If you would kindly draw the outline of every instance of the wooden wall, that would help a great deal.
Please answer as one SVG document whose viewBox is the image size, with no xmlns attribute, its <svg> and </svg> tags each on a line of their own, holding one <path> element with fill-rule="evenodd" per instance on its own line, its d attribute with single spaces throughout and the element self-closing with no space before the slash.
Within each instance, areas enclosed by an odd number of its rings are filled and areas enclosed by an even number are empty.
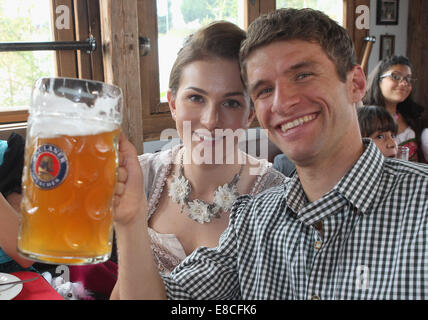
<svg viewBox="0 0 428 320">
<path fill-rule="evenodd" d="M 409 4 L 408 31 L 407 56 L 414 66 L 413 74 L 418 79 L 413 91 L 413 97 L 416 102 L 422 105 L 427 109 L 428 107 L 428 42 L 426 39 L 426 32 L 428 29 L 428 0 L 411 0 Z"/>
</svg>

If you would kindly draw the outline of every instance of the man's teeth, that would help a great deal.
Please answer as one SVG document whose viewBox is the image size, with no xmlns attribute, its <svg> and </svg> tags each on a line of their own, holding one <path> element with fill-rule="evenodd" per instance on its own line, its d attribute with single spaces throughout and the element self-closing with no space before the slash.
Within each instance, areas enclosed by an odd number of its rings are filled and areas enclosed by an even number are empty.
<svg viewBox="0 0 428 320">
<path fill-rule="evenodd" d="M 295 120 L 282 125 L 281 128 L 282 131 L 285 132 L 290 129 L 296 127 L 314 119 L 315 119 L 316 116 L 314 115 L 308 115 L 301 118 L 299 118 Z"/>
</svg>

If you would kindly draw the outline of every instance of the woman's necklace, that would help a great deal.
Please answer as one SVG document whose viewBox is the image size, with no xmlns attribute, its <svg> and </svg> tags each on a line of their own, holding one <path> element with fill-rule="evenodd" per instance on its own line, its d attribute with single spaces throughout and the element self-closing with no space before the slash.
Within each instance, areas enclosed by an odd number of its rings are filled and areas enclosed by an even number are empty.
<svg viewBox="0 0 428 320">
<path fill-rule="evenodd" d="M 245 164 L 242 164 L 239 173 L 236 174 L 230 183 L 218 187 L 214 194 L 214 201 L 211 205 L 203 200 L 197 199 L 190 201 L 190 197 L 192 190 L 191 184 L 190 183 L 183 174 L 183 161 L 184 151 L 180 161 L 179 171 L 178 176 L 173 174 L 173 180 L 170 185 L 168 195 L 173 201 L 181 205 L 181 213 L 186 208 L 189 217 L 194 220 L 202 224 L 208 222 L 210 222 L 213 217 L 220 218 L 220 212 L 228 212 L 239 195 L 236 186 L 239 180 Z"/>
</svg>

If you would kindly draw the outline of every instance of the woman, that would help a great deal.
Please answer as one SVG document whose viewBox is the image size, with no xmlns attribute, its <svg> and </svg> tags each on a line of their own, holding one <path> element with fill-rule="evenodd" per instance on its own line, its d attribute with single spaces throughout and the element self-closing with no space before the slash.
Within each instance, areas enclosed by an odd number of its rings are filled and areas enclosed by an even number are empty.
<svg viewBox="0 0 428 320">
<path fill-rule="evenodd" d="M 415 79 L 412 76 L 413 67 L 408 58 L 401 56 L 391 56 L 381 61 L 378 67 L 374 69 L 368 78 L 368 90 L 363 100 L 364 105 L 378 105 L 387 109 L 395 118 L 398 124 L 398 133 L 396 137 L 397 144 L 400 146 L 407 146 L 409 149 L 409 160 L 414 161 L 424 161 L 420 147 L 421 132 L 423 127 L 421 117 L 424 108 L 412 101 L 411 94 Z"/>
<path fill-rule="evenodd" d="M 144 188 L 147 199 L 147 208 L 143 208 L 147 213 L 150 240 L 155 262 L 160 272 L 170 272 L 187 256 L 199 246 L 216 247 L 220 236 L 227 226 L 229 221 L 228 213 L 237 196 L 243 194 L 255 194 L 283 182 L 285 177 L 271 167 L 267 161 L 260 161 L 239 150 L 236 133 L 249 127 L 255 115 L 240 77 L 238 58 L 240 44 L 246 33 L 232 23 L 224 22 L 216 22 L 200 30 L 188 39 L 179 53 L 171 72 L 169 85 L 170 89 L 167 96 L 172 116 L 183 144 L 166 151 L 154 154 L 145 154 L 139 157 L 144 179 Z M 127 254 L 121 252 L 121 230 L 116 228 L 119 252 L 119 271 L 121 263 L 120 254 Z M 111 299 L 119 298 L 120 283 L 118 280 L 112 294 Z"/>
</svg>

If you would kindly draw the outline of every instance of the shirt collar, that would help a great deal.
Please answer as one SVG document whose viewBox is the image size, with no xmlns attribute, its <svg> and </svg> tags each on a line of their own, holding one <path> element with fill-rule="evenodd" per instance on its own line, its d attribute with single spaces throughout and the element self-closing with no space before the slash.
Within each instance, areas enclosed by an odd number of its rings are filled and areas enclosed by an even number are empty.
<svg viewBox="0 0 428 320">
<path fill-rule="evenodd" d="M 374 202 L 379 195 L 377 191 L 380 186 L 384 163 L 384 156 L 371 139 L 363 139 L 363 143 L 365 147 L 365 151 L 351 169 L 339 182 L 334 188 L 355 207 L 363 213 L 368 213 Z"/>
<path fill-rule="evenodd" d="M 383 167 L 384 159 L 382 154 L 371 139 L 363 139 L 365 150 L 358 160 L 352 167 L 327 194 L 320 199 L 312 203 L 309 203 L 297 174 L 292 177 L 286 186 L 285 195 L 287 206 L 298 216 L 309 214 L 304 220 L 310 221 L 317 220 L 333 212 L 334 207 L 332 198 L 338 197 L 349 202 L 360 212 L 367 214 L 373 203 L 376 199 L 378 189 L 380 184 Z M 339 209 L 341 201 L 336 201 L 335 205 Z M 329 210 L 325 210 L 326 208 L 325 203 L 329 201 Z"/>
</svg>

